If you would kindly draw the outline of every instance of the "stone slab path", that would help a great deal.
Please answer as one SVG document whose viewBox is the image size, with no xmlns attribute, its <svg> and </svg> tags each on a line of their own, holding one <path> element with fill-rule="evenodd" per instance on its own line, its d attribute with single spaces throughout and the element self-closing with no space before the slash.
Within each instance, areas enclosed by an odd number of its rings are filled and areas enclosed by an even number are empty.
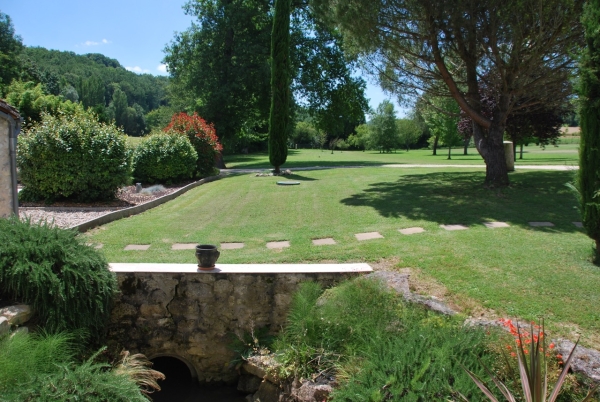
<svg viewBox="0 0 600 402">
<path fill-rule="evenodd" d="M 186 250 L 195 249 L 195 248 L 197 245 L 197 243 L 176 243 L 172 245 L 171 249 L 174 250 Z"/>
<path fill-rule="evenodd" d="M 290 247 L 290 242 L 288 241 L 276 241 L 272 242 L 268 242 L 265 246 L 269 249 L 279 249 L 286 248 Z"/>
<path fill-rule="evenodd" d="M 509 227 L 511 226 L 504 222 L 485 222 L 483 223 L 486 227 L 491 228 L 500 228 Z"/>
<path fill-rule="evenodd" d="M 129 251 L 133 250 L 140 251 L 145 251 L 149 249 L 150 247 L 150 245 L 127 245 L 124 249 L 124 250 Z"/>
<path fill-rule="evenodd" d="M 528 222 L 530 226 L 535 227 L 551 227 L 556 226 L 551 222 Z"/>
<path fill-rule="evenodd" d="M 422 233 L 426 231 L 423 228 L 419 227 L 410 227 L 412 228 L 400 229 L 399 228 L 399 232 L 405 235 L 408 235 Z"/>
<path fill-rule="evenodd" d="M 313 245 L 333 245 L 337 244 L 333 238 L 323 238 L 321 239 L 313 239 L 312 242 Z"/>
<path fill-rule="evenodd" d="M 380 232 L 365 232 L 353 234 L 358 241 L 363 241 L 377 239 L 383 239 L 384 237 Z M 286 240 L 284 241 L 272 241 L 266 243 L 266 249 L 280 250 L 291 247 L 290 241 Z M 337 245 L 338 243 L 333 237 L 312 239 L 312 245 L 318 246 L 331 245 Z M 219 244 L 222 250 L 228 250 L 241 249 L 245 247 L 245 243 L 241 242 L 224 242 Z M 403 235 L 410 235 L 427 232 L 423 227 L 410 227 L 397 230 Z M 197 243 L 175 243 L 171 245 L 171 250 L 192 250 L 196 248 Z M 495 221 L 491 222 L 482 222 L 483 225 L 490 229 L 499 228 L 507 228 L 512 226 L 505 222 Z M 448 225 L 439 225 L 440 228 L 449 231 L 469 230 L 469 226 L 458 224 L 450 224 Z M 151 245 L 132 244 L 125 246 L 124 250 L 129 250 L 144 251 L 149 249 Z M 527 223 L 532 227 L 555 227 L 554 223 L 546 221 L 533 221 Z M 583 227 L 582 222 L 572 222 L 572 224 L 579 228 Z M 104 246 L 100 243 L 98 244 L 88 244 L 98 249 Z"/>
<path fill-rule="evenodd" d="M 440 225 L 441 228 L 446 230 L 448 231 L 467 230 L 468 228 L 467 226 L 459 224 L 452 224 L 450 225 Z"/>
<path fill-rule="evenodd" d="M 355 234 L 356 239 L 359 241 L 371 240 L 372 239 L 385 238 L 378 232 L 368 232 L 366 233 L 361 233 Z"/>
<path fill-rule="evenodd" d="M 221 249 L 227 250 L 240 249 L 244 247 L 245 245 L 244 243 L 240 242 L 231 242 L 227 243 L 220 243 Z"/>
</svg>

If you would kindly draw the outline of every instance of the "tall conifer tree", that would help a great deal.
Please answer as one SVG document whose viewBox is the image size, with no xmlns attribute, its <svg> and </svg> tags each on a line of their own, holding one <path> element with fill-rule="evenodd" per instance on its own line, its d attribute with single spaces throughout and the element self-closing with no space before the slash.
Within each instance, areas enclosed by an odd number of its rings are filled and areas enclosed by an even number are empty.
<svg viewBox="0 0 600 402">
<path fill-rule="evenodd" d="M 290 122 L 289 108 L 290 104 L 290 48 L 290 22 L 291 0 L 276 0 L 271 41 L 271 103 L 269 123 L 269 158 L 276 174 L 280 174 L 280 166 L 284 164 L 287 158 L 287 138 Z"/>
<path fill-rule="evenodd" d="M 596 242 L 595 259 L 596 264 L 600 262 L 600 0 L 588 0 L 583 16 L 587 47 L 584 52 L 581 68 L 580 87 L 581 102 L 580 117 L 581 132 L 580 151 L 580 167 L 578 185 L 581 197 L 581 203 L 582 221 L 587 233 Z"/>
</svg>

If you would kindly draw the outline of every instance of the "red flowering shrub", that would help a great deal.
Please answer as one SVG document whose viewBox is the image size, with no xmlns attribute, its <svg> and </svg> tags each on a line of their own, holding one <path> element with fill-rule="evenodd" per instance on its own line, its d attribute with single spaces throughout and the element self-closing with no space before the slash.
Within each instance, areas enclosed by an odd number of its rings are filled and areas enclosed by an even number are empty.
<svg viewBox="0 0 600 402">
<path fill-rule="evenodd" d="M 213 174 L 215 157 L 222 149 L 222 145 L 220 144 L 213 125 L 208 123 L 195 113 L 191 116 L 184 112 L 173 115 L 171 122 L 164 130 L 165 132 L 174 133 L 187 136 L 197 153 L 196 172 L 198 176 L 205 177 Z"/>
</svg>

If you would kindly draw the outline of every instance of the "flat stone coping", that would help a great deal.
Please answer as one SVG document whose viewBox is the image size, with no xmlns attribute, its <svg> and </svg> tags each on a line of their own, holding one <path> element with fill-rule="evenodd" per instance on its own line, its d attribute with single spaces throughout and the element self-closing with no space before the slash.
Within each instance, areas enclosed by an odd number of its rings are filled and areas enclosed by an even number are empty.
<svg viewBox="0 0 600 402">
<path fill-rule="evenodd" d="M 373 270 L 369 264 L 365 263 L 323 264 L 216 264 L 215 270 L 207 271 L 199 271 L 197 264 L 144 263 L 110 263 L 109 265 L 111 272 L 122 273 L 196 273 L 203 274 L 207 273 L 240 274 L 258 274 L 267 273 L 271 274 L 284 273 L 341 273 L 364 272 L 372 272 Z"/>
</svg>

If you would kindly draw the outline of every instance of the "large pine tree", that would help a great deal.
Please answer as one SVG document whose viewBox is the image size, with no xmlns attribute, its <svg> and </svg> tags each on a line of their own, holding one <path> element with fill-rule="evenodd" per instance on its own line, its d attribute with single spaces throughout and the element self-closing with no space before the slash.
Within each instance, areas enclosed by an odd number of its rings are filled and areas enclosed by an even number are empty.
<svg viewBox="0 0 600 402">
<path fill-rule="evenodd" d="M 287 139 L 290 122 L 289 106 L 290 102 L 290 48 L 290 22 L 291 0 L 276 0 L 271 41 L 271 105 L 269 123 L 269 159 L 274 168 L 275 175 L 280 173 L 280 166 L 284 164 L 287 158 Z"/>
<path fill-rule="evenodd" d="M 587 47 L 584 53 L 581 67 L 580 88 L 581 101 L 580 118 L 581 131 L 580 154 L 579 189 L 581 196 L 581 208 L 583 224 L 588 234 L 596 243 L 595 258 L 596 263 L 600 262 L 600 0 L 589 0 L 586 6 L 582 20 L 585 28 Z"/>
</svg>

